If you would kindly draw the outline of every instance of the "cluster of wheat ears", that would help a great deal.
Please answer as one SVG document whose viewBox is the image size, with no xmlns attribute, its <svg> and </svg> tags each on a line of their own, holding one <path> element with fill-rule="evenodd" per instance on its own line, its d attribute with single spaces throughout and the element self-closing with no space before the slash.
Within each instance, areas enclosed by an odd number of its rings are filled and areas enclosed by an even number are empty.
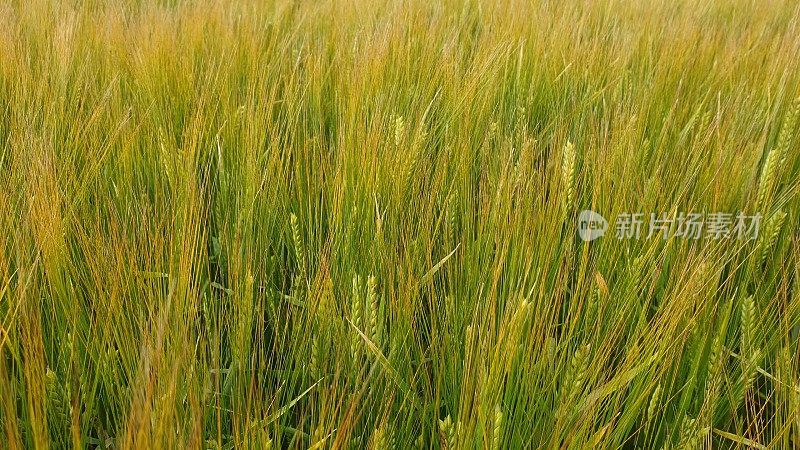
<svg viewBox="0 0 800 450">
<path fill-rule="evenodd" d="M 0 2 L 0 448 L 373 449 L 800 448 L 800 7 L 794 0 L 604 0 L 577 2 L 542 0 L 11 0 Z M 753 239 L 659 237 L 579 239 L 577 215 L 588 208 L 610 218 L 623 213 L 738 212 L 764 217 Z"/>
</svg>

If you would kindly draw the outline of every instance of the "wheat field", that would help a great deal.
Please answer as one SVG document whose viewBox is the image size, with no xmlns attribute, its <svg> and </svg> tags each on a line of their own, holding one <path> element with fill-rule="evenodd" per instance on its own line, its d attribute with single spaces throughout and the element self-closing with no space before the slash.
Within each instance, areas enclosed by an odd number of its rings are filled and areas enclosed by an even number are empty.
<svg viewBox="0 0 800 450">
<path fill-rule="evenodd" d="M 605 0 L 574 2 L 535 0 L 6 0 L 0 8 L 0 448 L 177 449 L 697 449 L 800 449 L 800 5 L 791 0 Z"/>
</svg>

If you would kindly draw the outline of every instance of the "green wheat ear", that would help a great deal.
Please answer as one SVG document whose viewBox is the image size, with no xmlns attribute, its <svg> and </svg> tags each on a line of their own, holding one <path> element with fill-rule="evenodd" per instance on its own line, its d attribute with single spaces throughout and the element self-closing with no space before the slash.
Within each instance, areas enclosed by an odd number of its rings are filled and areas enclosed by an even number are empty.
<svg viewBox="0 0 800 450">
<path fill-rule="evenodd" d="M 311 343 L 309 363 L 309 370 L 312 376 L 317 377 L 320 375 L 318 359 L 319 351 L 319 346 L 318 339 L 316 331 L 311 338 Z"/>
<path fill-rule="evenodd" d="M 501 448 L 500 446 L 502 434 L 503 418 L 503 414 L 499 404 L 495 406 L 493 429 L 492 436 L 492 450 L 498 450 Z"/>
<path fill-rule="evenodd" d="M 749 296 L 742 301 L 740 314 L 741 318 L 740 329 L 741 339 L 740 362 L 742 370 L 742 378 L 738 387 L 736 395 L 740 401 L 744 400 L 744 397 L 754 382 L 757 368 L 756 364 L 760 354 L 760 351 L 755 344 L 756 312 L 755 303 L 752 296 Z"/>
<path fill-rule="evenodd" d="M 458 191 L 454 190 L 452 194 L 447 201 L 447 225 L 448 237 L 451 243 L 455 243 L 457 234 L 458 204 Z"/>
<path fill-rule="evenodd" d="M 55 372 L 47 367 L 45 377 L 45 388 L 47 403 L 47 408 L 50 415 L 51 419 L 57 422 L 59 426 L 64 426 L 69 423 L 70 409 L 69 400 L 65 398 L 65 392 L 61 384 L 59 383 Z"/>
<path fill-rule="evenodd" d="M 370 337 L 375 344 L 379 345 L 381 339 L 379 327 L 378 316 L 380 312 L 379 308 L 378 297 L 376 291 L 377 282 L 375 276 L 369 275 L 367 282 L 367 301 L 369 316 L 368 329 L 366 334 Z"/>
<path fill-rule="evenodd" d="M 350 319 L 353 326 L 359 330 L 363 330 L 363 300 L 361 294 L 361 278 L 356 274 L 353 278 L 352 286 L 351 307 L 351 315 Z M 359 350 L 362 343 L 362 339 L 356 330 L 351 330 L 351 352 L 354 358 L 358 358 L 360 352 Z"/>
<path fill-rule="evenodd" d="M 368 448 L 372 450 L 387 450 L 392 448 L 392 438 L 391 434 L 388 429 L 388 425 L 385 423 L 374 429 L 372 436 L 370 438 L 370 444 Z"/>
<path fill-rule="evenodd" d="M 301 278 L 305 280 L 306 270 L 306 259 L 305 252 L 297 217 L 292 212 L 290 215 L 290 223 L 293 241 L 295 248 L 295 254 Z"/>
<path fill-rule="evenodd" d="M 682 450 L 694 450 L 701 447 L 701 444 L 705 438 L 708 429 L 700 425 L 698 420 L 688 415 L 685 415 L 681 423 L 679 444 L 678 448 Z"/>
<path fill-rule="evenodd" d="M 772 191 L 775 183 L 776 173 L 776 169 L 778 165 L 778 161 L 779 157 L 777 148 L 770 150 L 765 161 L 759 181 L 757 199 L 757 204 L 759 208 L 764 209 L 768 198 Z"/>
<path fill-rule="evenodd" d="M 440 439 L 442 443 L 442 447 L 448 450 L 452 450 L 456 449 L 457 441 L 456 433 L 456 429 L 449 414 L 444 420 L 439 420 Z"/>
<path fill-rule="evenodd" d="M 574 207 L 575 195 L 575 158 L 576 158 L 574 145 L 569 140 L 564 147 L 562 159 L 562 173 L 563 187 L 565 194 L 565 206 L 567 211 L 571 211 Z"/>
<path fill-rule="evenodd" d="M 706 383 L 706 397 L 712 410 L 712 414 L 718 397 L 720 382 L 725 366 L 725 360 L 723 356 L 723 349 L 722 342 L 719 336 L 716 336 L 713 340 L 709 357 L 709 371 Z"/>
<path fill-rule="evenodd" d="M 397 114 L 394 121 L 394 140 L 395 146 L 400 146 L 403 142 L 405 135 L 405 123 L 403 117 Z"/>
<path fill-rule="evenodd" d="M 488 137 L 489 135 L 489 139 L 493 139 L 494 138 L 498 135 L 499 126 L 498 126 L 497 122 L 494 121 L 490 123 Z"/>
<path fill-rule="evenodd" d="M 570 363 L 567 373 L 565 374 L 563 388 L 567 398 L 571 398 L 582 391 L 586 380 L 587 371 L 591 346 L 590 344 L 584 344 L 578 348 L 572 357 Z"/>
<path fill-rule="evenodd" d="M 800 95 L 793 102 L 787 115 L 782 124 L 781 130 L 780 130 L 776 147 L 779 156 L 778 160 L 781 167 L 785 167 L 786 158 L 789 148 L 794 137 L 794 132 L 797 125 L 798 117 L 800 117 Z"/>
<path fill-rule="evenodd" d="M 787 115 L 783 121 L 776 145 L 768 153 L 761 174 L 758 187 L 757 202 L 758 207 L 762 209 L 765 214 L 770 212 L 768 203 L 774 192 L 778 177 L 778 173 L 781 168 L 785 167 L 787 154 L 794 136 L 794 132 L 800 111 L 800 96 L 794 100 Z"/>
<path fill-rule="evenodd" d="M 763 231 L 759 237 L 759 249 L 758 267 L 762 267 L 772 249 L 777 241 L 779 235 L 787 214 L 782 211 L 775 212 L 775 214 L 768 218 Z"/>
<path fill-rule="evenodd" d="M 654 390 L 652 394 L 648 405 L 647 412 L 647 420 L 649 421 L 653 420 L 654 416 L 659 404 L 661 392 L 661 384 L 659 384 Z"/>
</svg>

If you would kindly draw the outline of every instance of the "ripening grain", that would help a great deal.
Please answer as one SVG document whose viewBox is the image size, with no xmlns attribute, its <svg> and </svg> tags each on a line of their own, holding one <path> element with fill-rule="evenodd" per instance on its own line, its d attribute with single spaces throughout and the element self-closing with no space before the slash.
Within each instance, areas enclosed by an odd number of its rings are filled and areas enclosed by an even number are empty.
<svg viewBox="0 0 800 450">
<path fill-rule="evenodd" d="M 0 397 L 0 448 L 374 449 L 799 448 L 800 440 L 800 7 L 791 0 L 604 0 L 580 2 L 497 0 L 265 0 L 11 0 L 0 4 Z M 675 226 L 620 240 L 614 219 L 625 213 L 671 217 L 685 212 L 759 215 L 759 235 L 741 240 L 736 233 L 691 239 L 675 234 Z M 605 235 L 589 242 L 580 239 L 579 213 L 592 209 L 609 220 Z"/>
</svg>

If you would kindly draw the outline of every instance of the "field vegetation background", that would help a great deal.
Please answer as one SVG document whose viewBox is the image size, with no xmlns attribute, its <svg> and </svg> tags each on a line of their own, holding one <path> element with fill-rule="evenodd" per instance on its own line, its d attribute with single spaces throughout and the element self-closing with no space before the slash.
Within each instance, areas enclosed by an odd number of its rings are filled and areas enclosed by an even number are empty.
<svg viewBox="0 0 800 450">
<path fill-rule="evenodd" d="M 800 123 L 800 8 L 791 0 L 604 0 L 585 2 L 482 0 L 219 0 L 9 0 L 0 7 L 0 448 L 292 448 L 485 448 L 798 448 L 800 444 L 800 201 Z M 577 214 L 587 208 L 612 218 L 622 213 L 739 212 L 764 215 L 758 239 L 615 239 L 613 230 L 588 244 L 577 237 Z"/>
</svg>

